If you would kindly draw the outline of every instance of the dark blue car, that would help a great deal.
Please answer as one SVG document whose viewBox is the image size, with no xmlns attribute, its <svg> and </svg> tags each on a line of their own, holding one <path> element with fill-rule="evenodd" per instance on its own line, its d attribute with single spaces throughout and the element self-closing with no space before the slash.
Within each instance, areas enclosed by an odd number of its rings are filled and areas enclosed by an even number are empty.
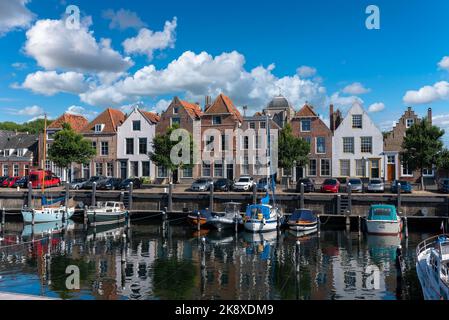
<svg viewBox="0 0 449 320">
<path fill-rule="evenodd" d="M 398 185 L 400 182 L 401 188 L 401 193 L 412 193 L 412 185 L 407 181 L 400 181 L 396 180 L 392 183 L 391 188 L 391 192 L 393 193 L 397 193 L 398 191 Z"/>
</svg>

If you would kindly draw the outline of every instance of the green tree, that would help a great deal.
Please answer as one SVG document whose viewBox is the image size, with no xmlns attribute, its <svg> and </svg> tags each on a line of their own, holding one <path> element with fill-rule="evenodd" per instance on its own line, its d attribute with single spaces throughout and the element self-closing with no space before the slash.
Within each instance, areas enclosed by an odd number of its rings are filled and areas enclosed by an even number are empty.
<svg viewBox="0 0 449 320">
<path fill-rule="evenodd" d="M 33 121 L 32 121 L 21 124 L 20 124 L 13 122 L 8 121 L 4 122 L 0 122 L 0 130 L 16 131 L 21 132 L 28 132 L 31 134 L 36 134 L 42 132 L 44 128 L 44 119 L 38 119 Z"/>
<path fill-rule="evenodd" d="M 278 159 L 280 168 L 287 169 L 291 172 L 294 166 L 297 165 L 302 166 L 306 164 L 308 160 L 308 155 L 310 152 L 310 144 L 301 138 L 294 137 L 292 129 L 289 123 L 280 131 L 278 143 Z"/>
<path fill-rule="evenodd" d="M 404 151 L 400 153 L 404 164 L 407 164 L 410 170 L 420 170 L 420 181 L 422 190 L 425 190 L 423 170 L 426 168 L 431 168 L 440 164 L 441 164 L 441 159 L 443 148 L 442 136 L 446 133 L 444 130 L 430 124 L 427 118 L 424 118 L 423 120 L 413 125 L 406 131 L 406 135 L 403 142 L 402 147 Z"/>
<path fill-rule="evenodd" d="M 76 133 L 67 123 L 63 123 L 63 129 L 57 132 L 54 136 L 54 140 L 48 151 L 49 160 L 55 163 L 58 167 L 68 169 L 72 163 L 87 164 L 95 156 L 96 152 L 91 143 L 80 134 Z"/>
<path fill-rule="evenodd" d="M 157 134 L 153 139 L 152 145 L 154 150 L 148 154 L 150 159 L 157 167 L 163 167 L 168 171 L 170 182 L 173 182 L 173 172 L 178 169 L 189 168 L 193 167 L 194 159 L 194 147 L 193 136 L 185 130 L 182 132 L 190 138 L 186 142 L 181 136 L 177 139 L 172 139 L 172 134 L 176 130 L 181 130 L 178 125 L 174 125 L 167 130 L 165 134 Z M 187 156 L 183 154 L 183 150 L 189 150 L 189 161 L 181 162 L 178 163 L 171 158 L 171 154 L 175 147 L 179 148 L 179 152 L 176 154 L 180 157 Z"/>
</svg>

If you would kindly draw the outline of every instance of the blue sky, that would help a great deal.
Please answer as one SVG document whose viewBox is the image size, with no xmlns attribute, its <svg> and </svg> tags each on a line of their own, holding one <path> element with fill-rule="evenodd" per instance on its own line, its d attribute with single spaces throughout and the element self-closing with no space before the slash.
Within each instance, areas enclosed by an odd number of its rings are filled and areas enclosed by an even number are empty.
<svg viewBox="0 0 449 320">
<path fill-rule="evenodd" d="M 238 106 L 248 105 L 252 111 L 260 109 L 280 90 L 298 110 L 306 100 L 311 102 L 322 116 L 327 118 L 329 102 L 345 109 L 356 99 L 361 99 L 365 108 L 372 106 L 370 114 L 379 127 L 385 129 L 398 119 L 407 106 L 411 106 L 421 115 L 425 115 L 427 108 L 432 106 L 436 123 L 449 130 L 449 111 L 446 107 L 449 97 L 449 57 L 449 41 L 449 1 L 357 1 L 343 0 L 293 1 L 289 0 L 267 1 L 122 1 L 0 0 L 0 43 L 2 50 L 0 65 L 0 121 L 11 120 L 23 122 L 47 113 L 53 118 L 66 111 L 84 114 L 91 118 L 109 105 L 126 111 L 129 105 L 143 103 L 147 109 L 161 111 L 174 95 L 202 103 L 206 94 L 215 95 L 221 91 L 230 96 Z M 81 27 L 76 30 L 65 30 L 66 8 L 71 3 L 81 10 Z M 367 30 L 365 8 L 372 3 L 380 8 L 380 30 Z"/>
</svg>

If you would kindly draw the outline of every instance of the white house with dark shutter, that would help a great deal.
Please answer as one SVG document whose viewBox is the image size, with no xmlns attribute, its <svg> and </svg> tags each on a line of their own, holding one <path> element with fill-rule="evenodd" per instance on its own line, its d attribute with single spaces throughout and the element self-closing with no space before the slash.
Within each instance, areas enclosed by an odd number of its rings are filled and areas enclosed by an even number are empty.
<svg viewBox="0 0 449 320">
<path fill-rule="evenodd" d="M 360 104 L 355 103 L 350 109 L 344 118 L 335 129 L 333 134 L 332 153 L 332 175 L 337 178 L 354 177 L 364 178 L 368 179 L 384 177 L 383 152 L 383 136 L 381 131 L 374 123 Z"/>
<path fill-rule="evenodd" d="M 117 135 L 117 145 L 118 177 L 123 179 L 131 177 L 149 177 L 152 181 L 156 176 L 156 167 L 150 160 L 148 155 L 152 148 L 152 143 L 156 130 L 156 125 L 159 120 L 159 116 L 154 113 L 145 111 L 135 107 L 131 113 L 126 118 L 123 124 L 118 128 Z"/>
</svg>

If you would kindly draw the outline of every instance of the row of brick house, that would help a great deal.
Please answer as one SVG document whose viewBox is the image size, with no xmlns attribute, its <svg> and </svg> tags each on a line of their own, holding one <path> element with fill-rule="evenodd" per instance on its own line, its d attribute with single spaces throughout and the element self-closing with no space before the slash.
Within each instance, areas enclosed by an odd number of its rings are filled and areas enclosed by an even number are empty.
<svg viewBox="0 0 449 320">
<path fill-rule="evenodd" d="M 308 164 L 287 170 L 279 170 L 278 177 L 287 177 L 293 181 L 310 176 L 319 183 L 329 177 L 383 178 L 387 181 L 398 179 L 417 181 L 419 173 L 410 171 L 400 161 L 401 146 L 406 131 L 413 123 L 421 121 L 411 108 L 407 109 L 391 131 L 384 135 L 360 104 L 354 104 L 345 116 L 331 105 L 329 109 L 329 127 L 311 105 L 306 104 L 297 112 L 286 98 L 280 95 L 273 98 L 262 111 L 251 115 L 246 115 L 247 107 L 242 115 L 231 99 L 222 93 L 212 101 L 211 97 L 206 97 L 203 108 L 199 103 L 191 103 L 175 97 L 161 115 L 147 112 L 136 107 L 128 114 L 111 108 L 105 110 L 90 122 L 84 116 L 65 113 L 49 125 L 47 131 L 47 150 L 53 141 L 54 134 L 62 129 L 63 123 L 69 123 L 74 130 L 90 140 L 97 153 L 90 163 L 82 166 L 75 164 L 67 171 L 57 167 L 50 161 L 43 162 L 43 135 L 29 135 L 10 132 L 0 132 L 0 163 L 3 175 L 25 175 L 31 167 L 44 167 L 59 176 L 65 181 L 75 178 L 86 178 L 97 175 L 112 176 L 123 178 L 134 177 L 146 177 L 157 183 L 166 183 L 170 175 L 165 168 L 157 167 L 149 160 L 148 153 L 152 151 L 152 140 L 156 134 L 162 134 L 174 124 L 192 134 L 195 144 L 217 158 L 209 159 L 202 158 L 192 167 L 181 169 L 173 173 L 173 182 L 188 183 L 199 177 L 225 178 L 234 179 L 246 174 L 259 178 L 265 175 L 264 165 L 259 163 L 258 155 L 254 160 L 252 149 L 263 149 L 259 139 L 266 129 L 266 115 L 270 114 L 269 127 L 274 133 L 290 124 L 295 135 L 309 142 L 311 147 Z M 436 173 L 430 168 L 425 170 L 426 177 L 432 178 Z M 237 130 L 244 133 L 237 137 L 226 134 Z M 254 131 L 254 137 L 243 134 L 249 130 Z M 431 108 L 427 118 L 432 119 Z"/>
</svg>

